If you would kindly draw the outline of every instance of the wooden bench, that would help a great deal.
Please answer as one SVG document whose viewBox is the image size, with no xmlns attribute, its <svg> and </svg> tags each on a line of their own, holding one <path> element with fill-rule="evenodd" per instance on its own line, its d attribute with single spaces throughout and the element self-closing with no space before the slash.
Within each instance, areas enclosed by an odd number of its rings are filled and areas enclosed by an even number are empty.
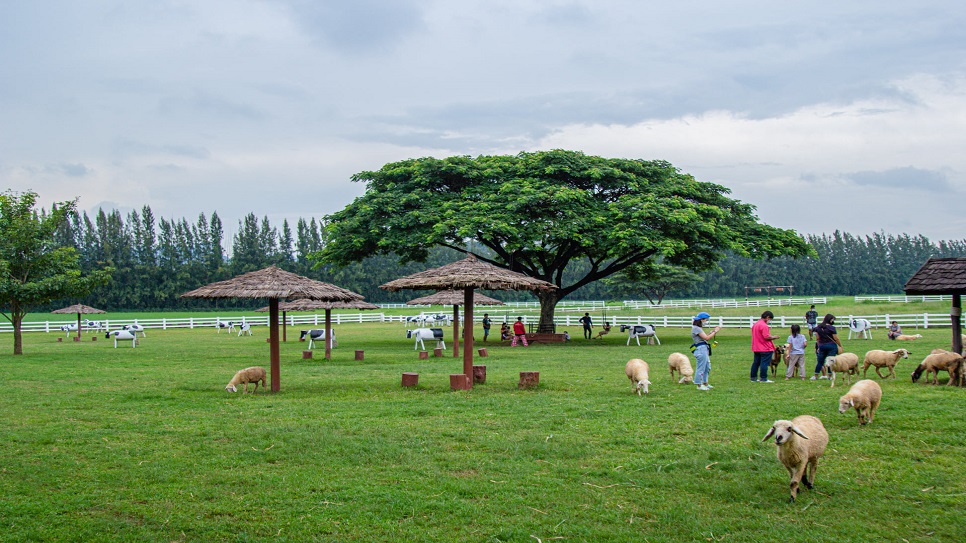
<svg viewBox="0 0 966 543">
<path fill-rule="evenodd" d="M 565 334 L 547 333 L 528 333 L 526 336 L 528 343 L 562 343 L 566 341 Z"/>
</svg>

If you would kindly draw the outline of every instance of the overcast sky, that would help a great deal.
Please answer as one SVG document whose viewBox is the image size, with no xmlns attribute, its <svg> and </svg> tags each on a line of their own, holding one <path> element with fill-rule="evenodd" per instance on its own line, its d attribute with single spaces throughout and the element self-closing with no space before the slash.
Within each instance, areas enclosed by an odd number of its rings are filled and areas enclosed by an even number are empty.
<svg viewBox="0 0 966 543">
<path fill-rule="evenodd" d="M 116 208 L 125 213 L 149 204 L 157 216 L 190 220 L 217 210 L 230 234 L 249 211 L 274 222 L 324 216 L 342 208 L 365 190 L 350 175 L 411 157 L 493 154 L 564 148 L 601 156 L 667 160 L 698 179 L 728 186 L 735 198 L 753 204 L 763 222 L 807 234 L 838 231 L 923 234 L 933 240 L 966 238 L 966 3 L 960 1 L 664 1 L 178 0 L 0 0 L 0 190 L 36 190 L 44 204 L 80 197 L 80 209 Z"/>
</svg>

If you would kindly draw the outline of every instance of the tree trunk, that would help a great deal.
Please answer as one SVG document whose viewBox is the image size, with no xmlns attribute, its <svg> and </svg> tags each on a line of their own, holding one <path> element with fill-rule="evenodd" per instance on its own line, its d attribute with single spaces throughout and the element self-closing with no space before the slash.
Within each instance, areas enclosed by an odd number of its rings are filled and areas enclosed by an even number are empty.
<svg viewBox="0 0 966 543">
<path fill-rule="evenodd" d="M 556 290 L 550 291 L 539 291 L 537 295 L 540 301 L 540 318 L 537 331 L 540 333 L 552 333 L 555 331 L 554 324 L 554 319 L 555 307 L 559 300 L 558 294 Z"/>
<path fill-rule="evenodd" d="M 23 351 L 22 332 L 21 328 L 24 315 L 18 303 L 14 302 L 11 305 L 11 309 L 10 316 L 13 327 L 14 335 L 14 355 L 22 355 Z"/>
</svg>

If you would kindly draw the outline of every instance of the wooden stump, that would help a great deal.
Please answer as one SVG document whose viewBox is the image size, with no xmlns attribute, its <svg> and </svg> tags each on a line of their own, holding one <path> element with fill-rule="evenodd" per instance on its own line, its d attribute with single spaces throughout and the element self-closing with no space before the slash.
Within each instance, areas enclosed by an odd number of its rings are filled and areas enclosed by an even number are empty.
<svg viewBox="0 0 966 543">
<path fill-rule="evenodd" d="M 308 359 L 312 359 L 313 357 L 313 351 L 309 350 L 303 350 L 302 353 L 302 358 L 303 360 Z"/>
<path fill-rule="evenodd" d="M 520 381 L 518 387 L 520 389 L 536 388 L 539 384 L 539 372 L 520 372 Z"/>
<path fill-rule="evenodd" d="M 482 348 L 478 350 L 478 353 L 480 357 L 488 357 L 487 349 L 486 348 Z"/>
<path fill-rule="evenodd" d="M 464 374 L 450 374 L 450 382 L 451 390 L 469 390 L 472 388 L 470 378 Z"/>
<path fill-rule="evenodd" d="M 97 336 L 92 336 L 91 339 L 92 342 L 96 342 L 97 340 Z"/>
<path fill-rule="evenodd" d="M 356 350 L 355 353 L 355 360 L 360 361 L 364 360 L 364 350 Z"/>
<path fill-rule="evenodd" d="M 429 356 L 428 357 L 429 353 L 426 351 L 420 351 L 419 354 L 419 359 L 422 360 L 427 360 Z"/>
<path fill-rule="evenodd" d="M 57 340 L 59 342 L 63 342 L 63 338 L 62 337 L 58 337 Z"/>
<path fill-rule="evenodd" d="M 299 342 L 303 342 L 305 341 L 304 337 L 303 337 L 299 339 Z"/>
<path fill-rule="evenodd" d="M 440 348 L 435 348 L 433 351 L 434 358 L 435 357 L 442 357 L 442 349 Z"/>
<path fill-rule="evenodd" d="M 270 338 L 266 338 L 265 340 L 268 344 L 269 342 L 270 344 L 271 340 Z"/>
<path fill-rule="evenodd" d="M 418 373 L 412 372 L 404 372 L 402 375 L 402 387 L 412 387 L 417 385 L 418 381 Z"/>
<path fill-rule="evenodd" d="M 76 336 L 72 336 L 74 342 L 80 342 L 80 337 Z"/>
<path fill-rule="evenodd" d="M 473 384 L 482 384 L 486 382 L 486 365 L 473 365 Z"/>
</svg>

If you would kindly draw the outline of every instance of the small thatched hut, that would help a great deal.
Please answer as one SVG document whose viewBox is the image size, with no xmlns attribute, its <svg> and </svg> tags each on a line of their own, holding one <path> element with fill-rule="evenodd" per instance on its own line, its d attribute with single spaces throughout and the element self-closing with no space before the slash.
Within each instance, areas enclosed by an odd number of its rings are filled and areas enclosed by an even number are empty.
<svg viewBox="0 0 966 543">
<path fill-rule="evenodd" d="M 105 311 L 82 304 L 75 304 L 70 306 L 52 311 L 51 314 L 77 314 L 77 338 L 80 339 L 82 330 L 81 319 L 81 314 L 103 314 Z"/>
<path fill-rule="evenodd" d="M 961 333 L 961 320 L 962 310 L 961 297 L 966 291 L 966 258 L 930 258 L 914 274 L 906 283 L 904 287 L 905 293 L 911 295 L 933 295 L 948 294 L 952 295 L 952 305 L 950 314 L 952 329 L 952 351 L 959 353 L 963 353 L 963 345 Z"/>
<path fill-rule="evenodd" d="M 414 299 L 405 303 L 408 305 L 453 305 L 453 356 L 459 358 L 459 306 L 465 304 L 465 297 L 463 292 L 450 289 L 450 290 L 439 291 L 434 294 Z M 474 293 L 473 298 L 473 304 L 477 306 L 485 306 L 506 305 L 501 301 L 478 293 Z"/>
</svg>

